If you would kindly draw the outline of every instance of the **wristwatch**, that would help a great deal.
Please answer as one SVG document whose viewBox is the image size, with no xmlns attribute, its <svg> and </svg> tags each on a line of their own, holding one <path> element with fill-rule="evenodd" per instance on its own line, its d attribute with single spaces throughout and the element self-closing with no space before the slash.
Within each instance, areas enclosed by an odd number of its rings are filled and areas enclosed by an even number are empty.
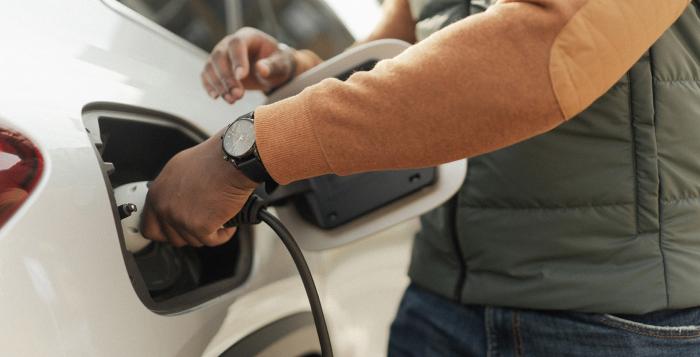
<svg viewBox="0 0 700 357">
<path fill-rule="evenodd" d="M 221 137 L 223 154 L 224 160 L 229 161 L 246 176 L 255 182 L 266 184 L 266 189 L 269 193 L 278 185 L 272 178 L 264 166 L 257 150 L 254 120 L 254 111 L 240 117 L 228 126 Z"/>
</svg>

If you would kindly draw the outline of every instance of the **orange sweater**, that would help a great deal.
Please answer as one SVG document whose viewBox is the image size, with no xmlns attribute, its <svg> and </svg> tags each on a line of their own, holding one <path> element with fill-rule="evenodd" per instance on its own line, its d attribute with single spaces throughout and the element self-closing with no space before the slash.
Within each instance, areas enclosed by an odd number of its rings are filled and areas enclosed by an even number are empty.
<svg viewBox="0 0 700 357">
<path fill-rule="evenodd" d="M 373 71 L 356 73 L 346 82 L 329 79 L 307 89 L 297 96 L 256 110 L 257 145 L 264 164 L 274 179 L 282 184 L 330 173 L 345 175 L 367 171 L 431 166 L 500 149 L 550 130 L 584 110 L 613 85 L 685 10 L 691 0 L 500 0 L 486 12 L 460 21 L 436 33 L 393 59 L 380 62 Z"/>
</svg>

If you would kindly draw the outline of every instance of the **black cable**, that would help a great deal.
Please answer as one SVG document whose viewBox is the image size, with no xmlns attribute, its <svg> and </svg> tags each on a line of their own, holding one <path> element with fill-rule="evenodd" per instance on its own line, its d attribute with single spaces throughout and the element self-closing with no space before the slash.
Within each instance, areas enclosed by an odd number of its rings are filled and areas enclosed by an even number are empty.
<svg viewBox="0 0 700 357">
<path fill-rule="evenodd" d="M 253 195 L 246 203 L 237 216 L 233 218 L 223 226 L 228 227 L 233 227 L 245 224 L 257 224 L 264 221 L 278 236 L 290 254 L 302 280 L 310 305 L 321 349 L 321 353 L 322 357 L 332 357 L 333 355 L 330 338 L 321 303 L 313 278 L 312 274 L 301 250 L 291 234 L 282 223 L 282 222 L 266 210 L 264 201 L 256 195 Z"/>
<path fill-rule="evenodd" d="M 333 357 L 330 338 L 327 327 L 320 299 L 314 283 L 312 275 L 301 250 L 291 234 L 277 218 L 264 209 L 259 212 L 259 217 L 277 234 L 289 252 L 296 266 L 304 286 L 310 305 L 321 348 L 321 355 L 324 357 Z"/>
</svg>

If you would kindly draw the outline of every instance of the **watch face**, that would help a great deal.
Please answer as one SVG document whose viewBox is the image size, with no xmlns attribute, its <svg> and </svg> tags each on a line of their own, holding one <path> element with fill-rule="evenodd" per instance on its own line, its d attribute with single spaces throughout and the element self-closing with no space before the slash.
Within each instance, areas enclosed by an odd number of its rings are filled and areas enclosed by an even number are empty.
<svg viewBox="0 0 700 357">
<path fill-rule="evenodd" d="M 255 130 L 253 121 L 246 119 L 239 119 L 230 126 L 225 132 L 223 140 L 223 148 L 228 155 L 235 157 L 240 157 L 250 152 L 255 142 Z"/>
</svg>

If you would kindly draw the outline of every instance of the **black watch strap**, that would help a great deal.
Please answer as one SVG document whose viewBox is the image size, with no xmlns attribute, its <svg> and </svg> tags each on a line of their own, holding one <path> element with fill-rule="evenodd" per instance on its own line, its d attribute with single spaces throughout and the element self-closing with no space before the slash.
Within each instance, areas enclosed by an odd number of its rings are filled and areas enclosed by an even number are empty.
<svg viewBox="0 0 700 357">
<path fill-rule="evenodd" d="M 238 161 L 236 165 L 243 174 L 254 182 L 258 182 L 265 183 L 266 187 L 266 191 L 270 192 L 275 189 L 278 185 L 272 178 L 264 166 L 258 154 L 257 149 L 255 149 L 253 155 L 247 160 Z"/>
</svg>

